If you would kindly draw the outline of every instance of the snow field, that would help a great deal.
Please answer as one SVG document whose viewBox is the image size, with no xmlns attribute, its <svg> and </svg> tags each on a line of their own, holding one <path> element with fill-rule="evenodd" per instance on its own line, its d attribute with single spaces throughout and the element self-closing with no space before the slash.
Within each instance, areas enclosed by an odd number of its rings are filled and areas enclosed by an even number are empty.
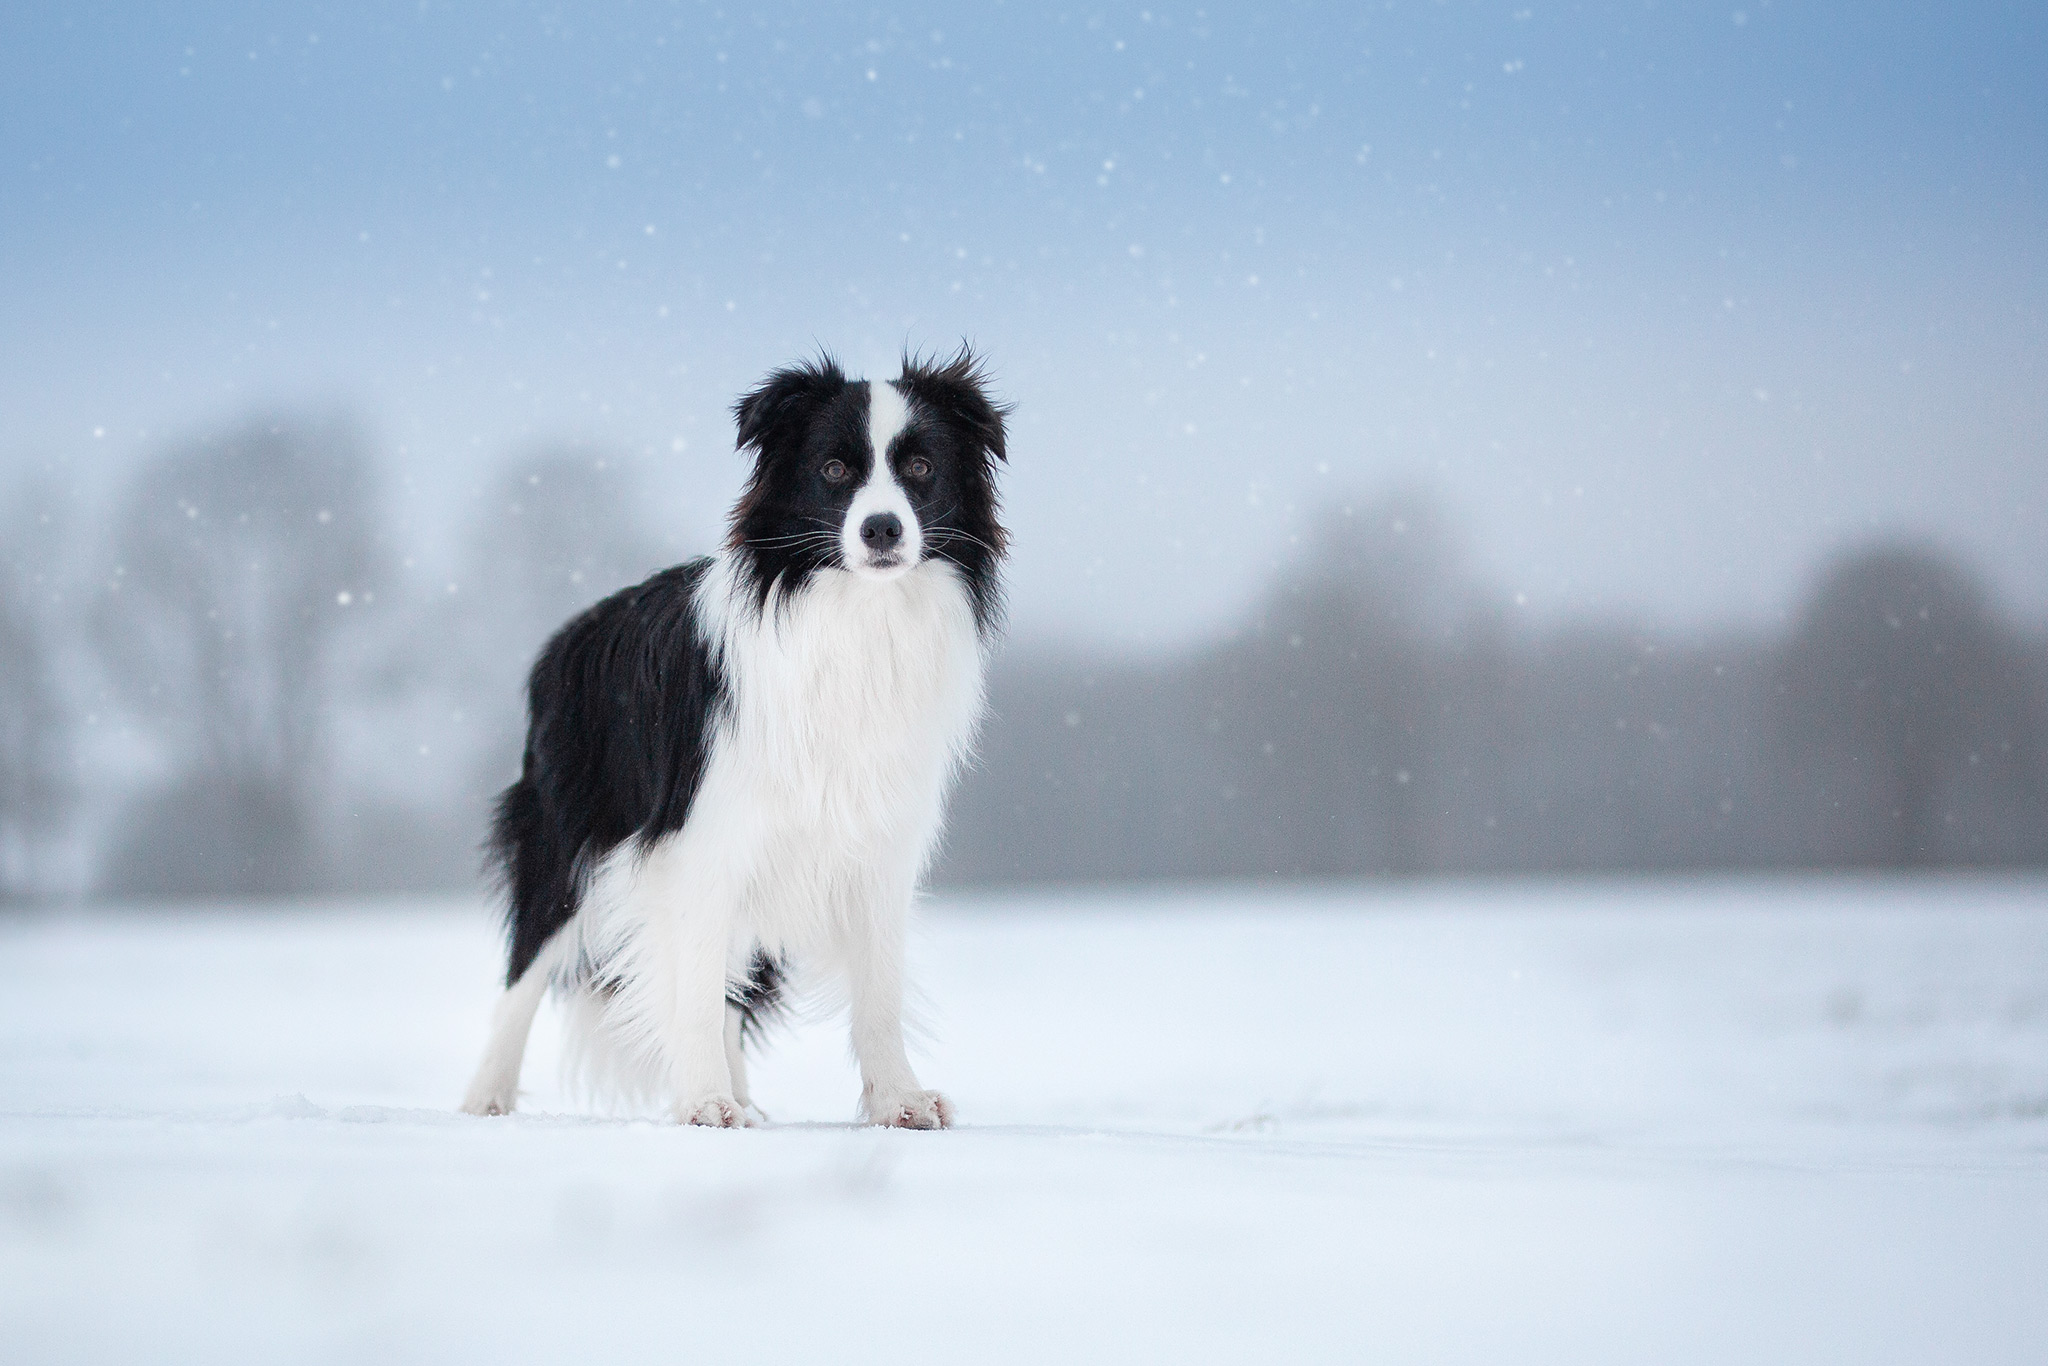
<svg viewBox="0 0 2048 1366">
<path fill-rule="evenodd" d="M 453 1114 L 494 995 L 495 937 L 481 907 L 444 903 L 109 911 L 0 920 L 0 1339 L 20 1362 L 646 1359 L 1588 1362 L 2035 1361 L 2048 1328 L 2048 896 L 2040 881 L 1817 881 L 1039 893 L 940 900 L 928 909 L 917 951 L 930 1028 L 919 1070 L 958 1103 L 964 1127 L 929 1135 L 852 1127 L 857 1087 L 837 1018 L 788 1029 L 753 1067 L 770 1128 L 722 1133 L 590 1113 L 553 1082 L 551 1020 L 537 1030 L 523 1114 L 493 1121 Z"/>
</svg>

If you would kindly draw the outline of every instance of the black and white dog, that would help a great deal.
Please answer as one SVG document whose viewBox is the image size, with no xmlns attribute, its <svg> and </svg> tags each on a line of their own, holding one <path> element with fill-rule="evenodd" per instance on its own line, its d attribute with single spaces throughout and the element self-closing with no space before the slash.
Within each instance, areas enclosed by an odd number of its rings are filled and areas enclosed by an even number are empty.
<svg viewBox="0 0 2048 1366">
<path fill-rule="evenodd" d="M 476 1115 L 511 1112 L 532 1018 L 550 984 L 567 1006 L 571 1038 L 593 1078 L 612 1091 L 667 1102 L 678 1121 L 723 1127 L 745 1124 L 750 1103 L 742 1047 L 780 1002 L 792 957 L 843 974 L 868 1120 L 928 1129 L 951 1123 L 951 1105 L 916 1079 L 903 1047 L 904 945 L 909 904 L 939 835 L 945 793 L 970 744 L 983 703 L 983 667 L 999 610 L 1000 527 L 993 466 L 1005 457 L 1005 409 L 991 401 L 976 359 L 965 349 L 947 363 L 908 360 L 894 382 L 850 381 L 830 358 L 778 371 L 736 405 L 739 445 L 756 460 L 720 554 L 672 568 L 601 602 L 567 624 L 542 651 L 529 681 L 530 724 L 521 778 L 500 797 L 491 849 L 509 890 L 509 964 L 485 1055 L 461 1108 Z"/>
</svg>

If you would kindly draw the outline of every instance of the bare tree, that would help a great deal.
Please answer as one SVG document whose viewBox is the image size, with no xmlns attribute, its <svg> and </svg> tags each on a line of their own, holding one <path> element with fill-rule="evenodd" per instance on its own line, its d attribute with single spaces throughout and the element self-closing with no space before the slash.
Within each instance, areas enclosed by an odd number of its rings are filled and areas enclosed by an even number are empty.
<svg viewBox="0 0 2048 1366">
<path fill-rule="evenodd" d="M 2011 783 L 2031 781 L 2039 722 L 2028 652 L 1995 614 L 1984 589 L 1970 573 L 1935 549 L 1916 545 L 1885 545 L 1851 553 L 1827 570 L 1804 611 L 1782 659 L 1775 710 L 1778 732 L 1823 768 L 1823 780 L 1865 798 L 1850 808 L 1867 819 L 1839 855 L 1903 868 L 1944 859 L 1944 803 L 1971 769 Z"/>
<path fill-rule="evenodd" d="M 334 705 L 330 650 L 339 632 L 373 603 L 381 575 L 373 518 L 371 463 L 359 432 L 343 422 L 257 421 L 174 451 L 145 469 L 128 491 L 116 525 L 114 558 L 97 610 L 96 639 L 119 696 L 133 709 L 168 759 L 171 781 L 140 806 L 113 854 L 104 881 L 123 893 L 274 892 L 305 889 L 319 880 L 322 849 L 314 824 Z"/>
<path fill-rule="evenodd" d="M 1434 820 L 1445 781 L 1443 739 L 1455 673 L 1444 666 L 1456 653 L 1477 598 L 1463 576 L 1456 541 L 1442 512 L 1426 496 L 1399 493 L 1372 502 L 1334 506 L 1318 519 L 1304 563 L 1281 583 L 1227 664 L 1238 682 L 1228 709 L 1243 720 L 1227 730 L 1257 801 L 1276 812 L 1274 870 L 1325 875 L 1371 868 L 1403 875 L 1423 871 L 1441 861 Z"/>
</svg>

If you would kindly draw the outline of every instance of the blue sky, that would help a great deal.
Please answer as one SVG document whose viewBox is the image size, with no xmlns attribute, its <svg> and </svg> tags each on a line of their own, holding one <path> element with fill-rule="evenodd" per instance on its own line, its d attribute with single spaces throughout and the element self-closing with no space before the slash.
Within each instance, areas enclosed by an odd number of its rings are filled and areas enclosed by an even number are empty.
<svg viewBox="0 0 2048 1366">
<path fill-rule="evenodd" d="M 91 486 L 167 443 L 264 407 L 349 407 L 379 435 L 403 532 L 434 554 L 496 464 L 535 442 L 574 438 L 638 462 L 678 545 L 704 545 L 739 480 L 725 412 L 753 376 L 821 343 L 863 368 L 972 336 L 1019 407 L 1012 488 L 1018 630 L 1159 645 L 1213 629 L 1257 592 L 1320 504 L 1399 486 L 1433 492 L 1463 529 L 1479 572 L 1543 617 L 1608 611 L 1682 624 L 1785 612 L 1823 553 L 1873 533 L 1931 533 L 1964 550 L 2017 608 L 2048 614 L 2048 387 L 2042 372 L 2048 196 L 2048 12 L 2037 5 L 1388 4 L 1233 7 L 387 6 L 17 6 L 0 24 L 1 467 Z"/>
</svg>

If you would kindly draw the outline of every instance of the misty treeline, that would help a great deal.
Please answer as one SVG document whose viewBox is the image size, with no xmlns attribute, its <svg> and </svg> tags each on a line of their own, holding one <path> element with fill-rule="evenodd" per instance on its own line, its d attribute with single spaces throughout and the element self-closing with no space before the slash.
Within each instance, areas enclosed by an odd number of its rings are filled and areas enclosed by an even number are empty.
<svg viewBox="0 0 2048 1366">
<path fill-rule="evenodd" d="M 1930 545 L 1884 540 L 1832 559 L 1783 633 L 1728 631 L 1675 639 L 1602 621 L 1528 630 L 1506 599 L 1478 585 L 1431 500 L 1401 496 L 1328 510 L 1299 562 L 1225 640 L 1151 665 L 1100 657 L 1021 657 L 996 676 L 984 771 L 955 813 L 953 874 L 976 882 L 1051 877 L 1344 877 L 1348 874 L 2048 863 L 2048 642 L 2004 620 L 1970 570 Z"/>
<path fill-rule="evenodd" d="M 1969 568 L 1929 544 L 1879 540 L 1826 563 L 1785 629 L 1671 637 L 1598 620 L 1537 629 L 1474 576 L 1440 510 L 1412 494 L 1329 508 L 1248 619 L 1206 646 L 1150 660 L 1013 646 L 998 657 L 981 757 L 959 791 L 940 880 L 956 883 L 1139 877 L 1411 875 L 1458 872 L 2036 864 L 2048 862 L 2048 640 L 2003 616 Z M 490 796 L 516 772 L 525 666 L 548 633 L 588 601 L 696 550 L 660 535 L 633 470 L 573 445 L 524 452 L 478 489 L 468 523 L 432 555 L 406 552 L 387 506 L 385 464 L 347 420 L 259 419 L 165 451 L 85 514 L 55 484 L 29 485 L 12 500 L 0 577 L 0 884 L 9 895 L 157 896 L 372 891 L 473 885 Z"/>
<path fill-rule="evenodd" d="M 32 484 L 15 498 L 0 596 L 0 676 L 7 726 L 0 743 L 0 845 L 10 894 L 139 897 L 357 892 L 473 885 L 490 796 L 517 772 L 526 664 L 550 631 L 591 600 L 685 553 L 648 530 L 635 481 L 606 458 L 568 445 L 523 452 L 476 492 L 470 521 L 430 554 L 406 549 L 388 505 L 392 482 L 362 429 L 343 418 L 290 417 L 252 421 L 167 450 L 83 512 L 57 483 Z"/>
<path fill-rule="evenodd" d="M 1279 876 L 2030 864 L 2048 863 L 2048 641 L 2003 618 L 1970 570 L 1933 545 L 1878 540 L 1824 564 L 1789 627 L 1778 633 L 1732 630 L 1675 638 L 1599 619 L 1536 630 L 1520 624 L 1512 603 L 1476 582 L 1439 510 L 1425 497 L 1400 496 L 1327 510 L 1299 561 L 1224 640 L 1159 662 L 1044 655 L 1014 658 L 995 676 L 983 771 L 964 791 L 954 819 L 952 875 L 974 881 L 1056 878 Z"/>
</svg>

